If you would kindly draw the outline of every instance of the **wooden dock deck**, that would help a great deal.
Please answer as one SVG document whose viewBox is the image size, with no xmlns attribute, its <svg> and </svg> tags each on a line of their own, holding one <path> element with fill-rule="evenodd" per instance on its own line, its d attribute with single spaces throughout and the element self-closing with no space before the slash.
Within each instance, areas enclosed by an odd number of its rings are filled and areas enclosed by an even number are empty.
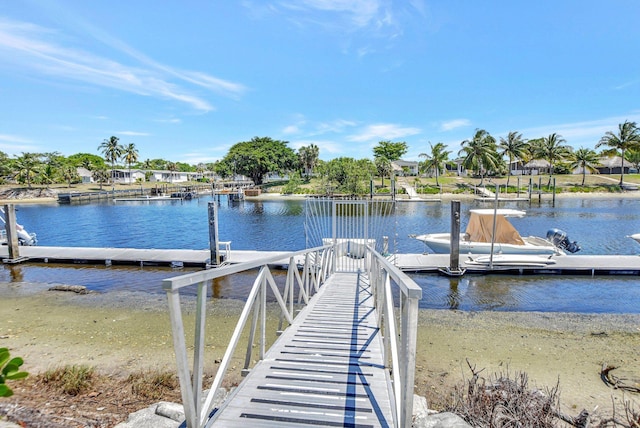
<svg viewBox="0 0 640 428">
<path fill-rule="evenodd" d="M 120 265 L 207 267 L 209 263 L 210 250 L 149 249 L 34 246 L 20 246 L 20 257 L 33 262 L 88 264 L 105 264 Z M 514 266 L 510 267 L 496 266 L 492 272 L 499 273 L 526 274 L 564 274 L 587 275 L 640 275 L 640 255 L 577 255 L 553 256 L 554 263 L 544 267 L 535 266 L 523 267 Z M 438 273 L 439 269 L 449 266 L 449 254 L 395 254 L 393 259 L 397 267 L 404 271 L 411 272 Z M 289 263 L 285 251 L 266 251 L 230 250 L 227 262 L 234 264 L 283 254 L 282 264 Z M 465 265 L 465 261 L 474 256 L 460 254 L 460 266 L 466 268 L 468 273 L 488 273 L 487 267 Z M 0 246 L 0 259 L 8 258 L 8 246 Z"/>
<path fill-rule="evenodd" d="M 373 297 L 368 284 L 360 280 L 358 273 L 334 273 L 323 286 L 313 302 L 300 313 L 258 364 L 251 371 L 207 426 L 234 427 L 258 426 L 263 427 L 297 427 L 317 425 L 326 426 L 383 427 L 394 426 L 392 407 L 392 394 L 388 371 L 383 361 L 381 335 L 376 325 L 377 313 L 373 306 Z"/>
</svg>

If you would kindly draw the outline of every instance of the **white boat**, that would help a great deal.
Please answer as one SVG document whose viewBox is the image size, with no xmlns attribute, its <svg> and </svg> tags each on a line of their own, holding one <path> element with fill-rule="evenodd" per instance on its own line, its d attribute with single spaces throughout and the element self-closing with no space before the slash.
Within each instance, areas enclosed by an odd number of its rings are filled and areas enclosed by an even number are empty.
<svg viewBox="0 0 640 428">
<path fill-rule="evenodd" d="M 640 233 L 637 234 L 629 235 L 629 237 L 639 243 L 640 243 Z"/>
<path fill-rule="evenodd" d="M 569 242 L 564 232 L 556 229 L 549 230 L 546 238 L 532 236 L 522 237 L 515 228 L 506 218 L 511 217 L 522 217 L 526 215 L 525 211 L 510 209 L 475 209 L 470 211 L 470 219 L 465 233 L 460 234 L 459 247 L 459 254 L 491 254 L 492 248 L 494 254 L 521 254 L 564 255 L 566 250 L 573 253 L 580 249 L 575 242 Z M 423 242 L 433 251 L 438 254 L 449 254 L 451 250 L 451 233 L 434 233 L 414 236 L 414 238 Z M 495 216 L 495 237 L 492 244 L 492 239 Z"/>
<path fill-rule="evenodd" d="M 19 245 L 23 245 L 32 246 L 37 245 L 37 241 L 36 234 L 27 232 L 22 225 L 16 223 L 16 229 L 18 240 Z M 2 228 L 0 231 L 0 245 L 7 245 L 6 224 L 4 208 L 0 207 L 0 220 L 2 224 Z"/>
</svg>

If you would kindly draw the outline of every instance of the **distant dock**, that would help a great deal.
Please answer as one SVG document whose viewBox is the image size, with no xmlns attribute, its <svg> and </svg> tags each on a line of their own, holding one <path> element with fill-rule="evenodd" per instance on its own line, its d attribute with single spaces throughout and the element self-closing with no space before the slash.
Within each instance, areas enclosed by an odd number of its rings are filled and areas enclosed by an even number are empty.
<svg viewBox="0 0 640 428">
<path fill-rule="evenodd" d="M 205 268 L 210 266 L 210 250 L 107 248 L 81 247 L 20 246 L 20 255 L 24 262 L 87 264 L 191 267 Z M 487 266 L 478 266 L 464 265 L 471 256 L 460 254 L 460 266 L 465 267 L 468 274 L 500 273 L 521 275 L 538 274 L 583 275 L 640 275 L 640 255 L 570 255 L 553 257 L 554 263 L 547 266 L 494 266 L 493 270 L 489 270 Z M 449 254 L 395 254 L 390 257 L 397 267 L 406 272 L 438 273 L 439 269 L 449 267 Z M 226 263 L 235 264 L 283 254 L 282 265 L 287 264 L 286 251 L 268 251 L 230 250 L 224 251 Z M 8 246 L 0 246 L 0 256 L 4 261 L 8 256 Z"/>
</svg>

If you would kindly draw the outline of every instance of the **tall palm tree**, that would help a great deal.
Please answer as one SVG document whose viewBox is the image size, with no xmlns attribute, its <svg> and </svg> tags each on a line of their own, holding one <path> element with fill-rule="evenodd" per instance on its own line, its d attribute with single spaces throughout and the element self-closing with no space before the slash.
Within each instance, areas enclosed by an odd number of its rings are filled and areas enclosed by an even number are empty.
<svg viewBox="0 0 640 428">
<path fill-rule="evenodd" d="M 304 169 L 307 178 L 308 180 L 314 168 L 317 164 L 319 156 L 319 148 L 315 144 L 311 144 L 308 146 L 304 146 L 299 149 L 298 154 L 300 163 Z"/>
<path fill-rule="evenodd" d="M 418 156 L 427 158 L 426 159 L 423 165 L 424 169 L 428 170 L 433 168 L 435 171 L 436 185 L 439 186 L 438 175 L 443 163 L 447 161 L 450 151 L 445 151 L 446 147 L 443 143 L 440 142 L 434 145 L 429 142 L 430 148 L 431 150 L 430 154 L 426 153 L 422 153 Z"/>
<path fill-rule="evenodd" d="M 631 149 L 627 150 L 625 158 L 637 169 L 635 170 L 640 170 L 640 148 L 636 148 L 638 149 Z"/>
<path fill-rule="evenodd" d="M 462 164 L 465 168 L 477 171 L 481 177 L 480 186 L 483 186 L 484 174 L 489 170 L 495 170 L 499 164 L 499 157 L 497 150 L 495 138 L 490 135 L 486 130 L 481 129 L 477 129 L 471 140 L 465 140 L 461 143 L 462 148 L 457 155 L 464 155 Z"/>
<path fill-rule="evenodd" d="M 133 142 L 123 148 L 122 155 L 124 159 L 128 166 L 129 178 L 129 185 L 132 181 L 131 170 L 131 164 L 138 161 L 138 151 Z"/>
<path fill-rule="evenodd" d="M 499 154 L 502 156 L 506 155 L 509 159 L 508 170 L 508 176 L 506 185 L 508 189 L 511 173 L 511 164 L 514 158 L 522 160 L 526 157 L 527 153 L 528 144 L 526 140 L 522 138 L 522 134 L 514 131 L 509 132 L 506 139 L 502 137 L 500 138 L 499 149 L 500 149 Z"/>
<path fill-rule="evenodd" d="M 550 173 L 548 186 L 550 186 L 554 170 L 554 167 L 557 162 L 568 158 L 571 154 L 571 149 L 569 146 L 562 144 L 566 142 L 566 140 L 556 133 L 553 133 L 543 139 L 542 142 L 538 148 L 537 156 L 548 161 L 550 165 Z"/>
<path fill-rule="evenodd" d="M 173 181 L 173 177 L 174 173 L 178 170 L 178 166 L 177 163 L 171 162 L 167 162 L 166 167 L 170 172 L 170 183 L 174 182 Z"/>
<path fill-rule="evenodd" d="M 119 143 L 119 138 L 112 135 L 109 139 L 105 139 L 100 145 L 97 149 L 101 150 L 107 161 L 110 162 L 112 167 L 110 180 L 112 181 L 114 176 L 115 164 L 121 157 L 123 152 L 123 147 Z"/>
<path fill-rule="evenodd" d="M 585 184 L 586 172 L 596 173 L 598 171 L 596 167 L 599 161 L 598 155 L 593 149 L 581 148 L 577 150 L 571 154 L 570 158 L 572 162 L 570 166 L 571 169 L 574 170 L 578 168 L 582 169 L 582 187 Z"/>
<path fill-rule="evenodd" d="M 15 161 L 14 166 L 18 177 L 24 179 L 28 186 L 28 188 L 32 188 L 32 179 L 40 172 L 42 165 L 41 155 L 37 153 L 28 153 L 22 152 L 22 156 L 18 157 Z"/>
<path fill-rule="evenodd" d="M 78 177 L 77 168 L 70 164 L 68 164 L 61 167 L 61 176 L 67 183 L 69 189 L 71 186 L 72 181 L 77 179 Z"/>
<path fill-rule="evenodd" d="M 618 135 L 608 130 L 596 145 L 595 148 L 605 145 L 612 148 L 617 153 L 619 150 L 622 161 L 621 169 L 620 186 L 623 186 L 624 172 L 624 166 L 625 154 L 627 150 L 640 147 L 640 133 L 635 122 L 624 121 L 626 122 L 619 124 Z"/>
<path fill-rule="evenodd" d="M 92 171 L 92 176 L 93 180 L 99 183 L 100 189 L 101 191 L 103 188 L 103 183 L 108 181 L 109 180 L 109 176 L 107 170 L 103 167 L 105 166 L 100 166 L 98 167 Z"/>
<path fill-rule="evenodd" d="M 392 172 L 392 166 L 391 162 L 386 157 L 382 156 L 374 157 L 374 164 L 376 169 L 378 173 L 381 178 L 381 184 L 384 188 L 384 176 L 390 176 Z"/>
</svg>

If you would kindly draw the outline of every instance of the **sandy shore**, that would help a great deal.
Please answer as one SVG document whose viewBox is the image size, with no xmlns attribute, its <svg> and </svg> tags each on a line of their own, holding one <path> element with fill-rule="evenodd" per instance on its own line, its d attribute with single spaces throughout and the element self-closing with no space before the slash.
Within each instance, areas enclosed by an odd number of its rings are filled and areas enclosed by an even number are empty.
<svg viewBox="0 0 640 428">
<path fill-rule="evenodd" d="M 419 341 L 417 361 L 416 392 L 427 397 L 433 405 L 448 401 L 451 387 L 470 375 L 467 359 L 485 374 L 527 372 L 532 386 L 543 389 L 560 383 L 562 408 L 574 415 L 584 408 L 592 412 L 597 407 L 606 411 L 611 408 L 612 397 L 617 402 L 623 401 L 623 394 L 606 386 L 598 376 L 603 363 L 619 366 L 618 374 L 640 382 L 640 315 L 597 315 L 542 313 L 467 312 L 444 310 L 422 310 L 419 319 Z M 48 286 L 41 284 L 13 284 L 1 283 L 0 288 L 0 346 L 10 348 L 13 355 L 25 358 L 25 369 L 34 373 L 65 364 L 87 364 L 107 373 L 124 374 L 141 369 L 160 368 L 174 370 L 175 364 L 168 311 L 165 296 L 126 292 L 80 295 L 74 293 L 47 291 Z M 215 371 L 217 359 L 222 357 L 243 303 L 231 300 L 215 300 L 210 303 L 207 332 L 207 372 Z M 243 351 L 238 356 L 235 365 L 239 370 Z M 230 380 L 235 383 L 239 378 L 235 374 Z"/>
</svg>

